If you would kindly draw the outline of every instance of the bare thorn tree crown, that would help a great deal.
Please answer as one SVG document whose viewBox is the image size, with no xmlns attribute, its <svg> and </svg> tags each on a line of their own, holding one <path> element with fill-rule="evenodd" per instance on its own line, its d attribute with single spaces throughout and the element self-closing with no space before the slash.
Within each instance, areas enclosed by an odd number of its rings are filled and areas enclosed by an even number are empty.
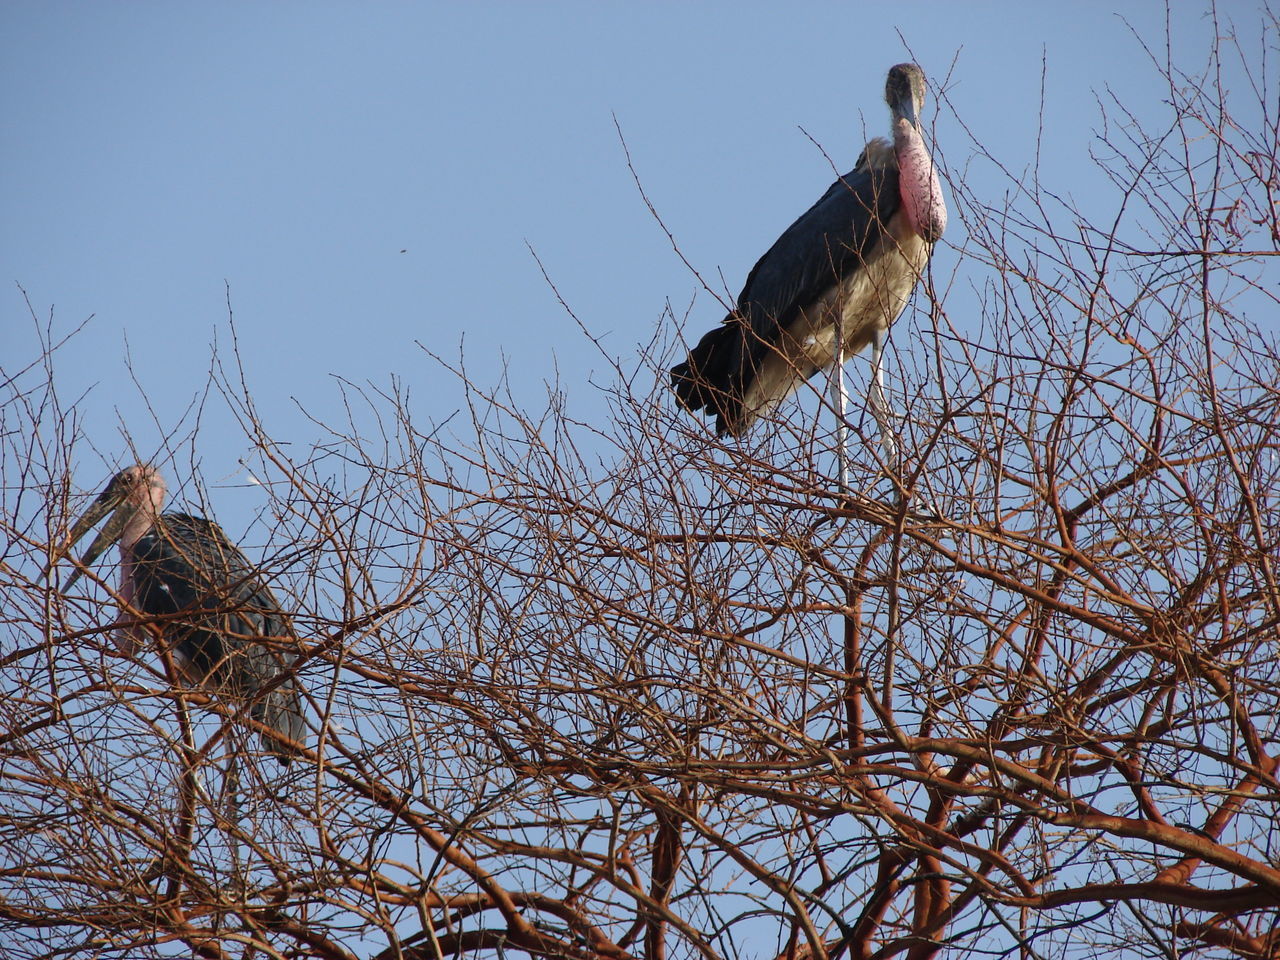
<svg viewBox="0 0 1280 960">
<path fill-rule="evenodd" d="M 970 192 L 955 157 L 999 175 L 999 159 L 952 141 L 942 169 L 954 216 L 951 276 L 932 275 L 902 320 L 903 470 L 928 491 L 940 520 L 845 496 L 831 482 L 832 438 L 784 404 L 768 430 L 725 443 L 673 409 L 663 373 L 684 346 L 659 339 L 606 390 L 609 416 L 577 417 L 573 387 L 536 411 L 442 363 L 465 402 L 447 423 L 422 415 L 400 391 L 343 386 L 348 423 L 325 422 L 308 452 L 268 435 L 232 355 L 212 371 L 209 395 L 240 420 L 265 497 L 242 550 L 295 615 L 294 677 L 308 717 L 305 749 L 285 773 L 237 759 L 258 748 L 244 707 L 182 684 L 156 650 L 120 651 L 115 571 L 102 563 L 63 593 L 39 574 L 100 476 L 54 386 L 51 359 L 10 376 L 0 397 L 4 598 L 0 688 L 0 934 L 7 957 L 631 958 L 1278 957 L 1280 930 L 1280 351 L 1277 347 L 1280 166 L 1275 58 L 1259 63 L 1226 38 L 1212 56 L 1242 58 L 1255 86 L 1234 92 L 1151 59 L 1167 84 L 1168 105 L 1134 117 L 1106 100 L 1093 153 L 1113 187 L 1104 207 L 1076 210 L 1069 186 L 1021 176 L 997 197 Z M 178 503 L 201 508 L 198 470 L 171 456 Z M 864 445 L 850 469 L 876 476 L 874 445 Z"/>
</svg>

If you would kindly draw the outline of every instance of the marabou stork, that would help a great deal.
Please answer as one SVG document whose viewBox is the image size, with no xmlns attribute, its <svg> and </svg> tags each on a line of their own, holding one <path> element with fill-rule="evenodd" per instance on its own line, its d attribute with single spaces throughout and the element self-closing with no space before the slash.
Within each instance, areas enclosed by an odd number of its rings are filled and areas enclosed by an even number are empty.
<svg viewBox="0 0 1280 960">
<path fill-rule="evenodd" d="M 145 624 L 151 623 L 171 652 L 184 679 L 207 690 L 248 704 L 248 714 L 262 726 L 263 745 L 285 765 L 297 754 L 305 733 L 300 697 L 292 677 L 278 680 L 294 666 L 296 637 L 288 617 L 273 594 L 217 524 L 204 518 L 176 512 L 161 513 L 167 489 L 158 471 L 140 463 L 118 473 L 75 524 L 68 539 L 53 561 L 67 554 L 106 514 L 113 512 L 63 587 L 65 591 L 114 541 L 119 543 L 120 565 L 119 599 L 123 621 L 132 621 L 118 630 L 118 645 L 128 654 L 152 636 Z"/>
<path fill-rule="evenodd" d="M 741 436 L 757 418 L 766 415 L 803 382 L 871 344 L 873 373 L 868 398 L 887 449 L 894 450 L 881 370 L 886 332 L 902 311 L 946 225 L 947 215 L 938 178 L 920 132 L 920 114 L 927 90 L 922 70 L 912 62 L 889 70 L 885 96 L 893 116 L 893 143 L 877 138 L 868 143 L 853 170 L 839 178 L 811 208 L 794 222 L 759 260 L 750 273 L 735 306 L 720 326 L 707 333 L 671 373 L 678 400 L 687 410 L 716 416 L 716 434 Z"/>
</svg>

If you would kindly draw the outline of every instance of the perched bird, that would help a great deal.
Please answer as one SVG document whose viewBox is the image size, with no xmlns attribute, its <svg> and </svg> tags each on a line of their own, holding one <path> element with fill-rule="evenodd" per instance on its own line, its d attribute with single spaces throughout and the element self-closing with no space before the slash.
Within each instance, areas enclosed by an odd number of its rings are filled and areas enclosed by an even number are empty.
<svg viewBox="0 0 1280 960">
<path fill-rule="evenodd" d="M 874 352 L 870 400 L 883 436 L 889 444 L 888 407 L 883 395 L 881 364 L 886 333 L 903 309 L 930 256 L 932 246 L 945 230 L 947 214 L 933 162 L 921 136 L 919 115 L 927 92 L 923 71 L 911 62 L 890 69 L 885 94 L 893 119 L 893 143 L 877 138 L 868 143 L 853 170 L 839 178 L 808 211 L 793 223 L 753 267 L 733 309 L 720 326 L 707 333 L 670 374 L 679 402 L 687 410 L 716 416 L 716 434 L 739 436 L 807 379 L 870 344 Z"/>
<path fill-rule="evenodd" d="M 112 513 L 62 589 L 66 590 L 114 541 L 119 543 L 120 565 L 119 596 L 123 622 L 117 643 L 128 654 L 159 632 L 162 644 L 171 651 L 185 681 L 225 697 L 247 702 L 249 716 L 263 725 L 263 745 L 285 765 L 298 754 L 305 732 L 300 697 L 292 675 L 297 638 L 289 619 L 271 591 L 215 522 L 177 512 L 161 513 L 167 489 L 157 469 L 139 463 L 118 473 L 74 526 L 67 541 L 53 561 L 66 554 L 108 513 Z"/>
</svg>

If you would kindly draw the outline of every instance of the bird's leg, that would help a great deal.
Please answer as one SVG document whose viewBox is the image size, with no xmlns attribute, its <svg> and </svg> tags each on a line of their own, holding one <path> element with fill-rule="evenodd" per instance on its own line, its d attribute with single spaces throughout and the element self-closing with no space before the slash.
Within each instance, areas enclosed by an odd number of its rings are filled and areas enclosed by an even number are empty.
<svg viewBox="0 0 1280 960">
<path fill-rule="evenodd" d="M 835 316 L 834 337 L 834 368 L 831 383 L 832 396 L 836 413 L 835 442 L 840 486 L 843 491 L 848 491 L 850 487 L 848 459 L 846 419 L 848 397 L 844 377 L 844 365 L 845 359 L 842 315 L 838 309 Z"/>
<path fill-rule="evenodd" d="M 900 470 L 899 447 L 895 434 L 892 411 L 885 394 L 883 370 L 883 348 L 888 332 L 884 330 L 878 329 L 873 332 L 871 344 L 873 369 L 869 391 L 869 402 L 879 428 L 881 443 L 884 450 L 886 468 L 895 487 L 895 503 L 901 505 L 902 489 Z M 941 515 L 928 499 L 918 495 L 915 499 L 916 507 L 912 512 L 913 517 L 924 519 L 939 519 Z"/>
<path fill-rule="evenodd" d="M 230 866 L 230 888 L 238 893 L 242 893 L 246 886 L 241 847 L 242 843 L 239 827 L 242 815 L 241 800 L 241 781 L 239 760 L 241 751 L 239 745 L 235 743 L 230 751 L 224 775 L 224 821 L 223 834 L 229 844 Z"/>
<path fill-rule="evenodd" d="M 873 332 L 871 342 L 872 354 L 871 358 L 872 372 L 868 400 L 879 428 L 880 438 L 889 472 L 896 478 L 898 470 L 898 445 L 894 435 L 892 412 L 886 397 L 884 387 L 883 362 L 884 345 L 887 338 L 887 331 L 877 327 Z"/>
</svg>

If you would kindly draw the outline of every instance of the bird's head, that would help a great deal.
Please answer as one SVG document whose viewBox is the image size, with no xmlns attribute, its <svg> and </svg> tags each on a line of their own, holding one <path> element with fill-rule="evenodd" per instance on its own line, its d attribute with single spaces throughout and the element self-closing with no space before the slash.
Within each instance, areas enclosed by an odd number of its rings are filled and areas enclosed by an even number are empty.
<svg viewBox="0 0 1280 960">
<path fill-rule="evenodd" d="M 47 577 L 57 561 L 70 554 L 75 545 L 107 514 L 112 514 L 80 559 L 78 565 L 61 589 L 66 590 L 78 579 L 83 570 L 92 564 L 106 549 L 119 540 L 135 519 L 148 526 L 155 520 L 163 503 L 165 487 L 158 471 L 154 467 L 138 464 L 129 467 L 114 476 L 102 492 L 76 521 L 65 543 L 52 555 L 43 575 Z"/>
<path fill-rule="evenodd" d="M 915 63 L 903 63 L 892 67 L 888 73 L 885 96 L 895 121 L 905 120 L 918 130 L 920 126 L 919 116 L 924 104 L 927 87 L 923 71 Z"/>
</svg>

